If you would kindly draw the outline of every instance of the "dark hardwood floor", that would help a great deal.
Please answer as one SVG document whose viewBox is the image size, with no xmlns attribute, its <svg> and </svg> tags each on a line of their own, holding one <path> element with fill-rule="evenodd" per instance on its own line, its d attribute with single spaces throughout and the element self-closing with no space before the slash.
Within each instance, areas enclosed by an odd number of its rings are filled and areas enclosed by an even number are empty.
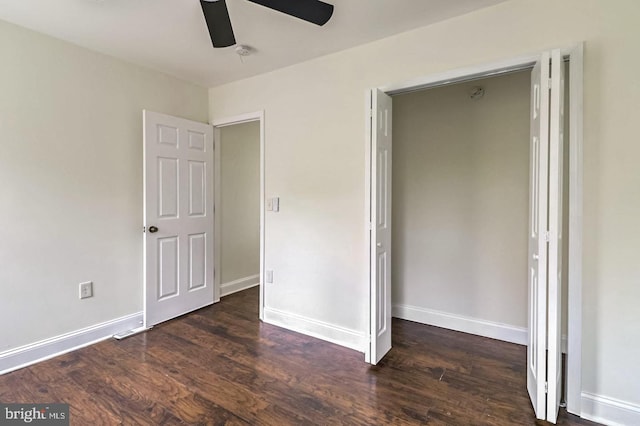
<svg viewBox="0 0 640 426">
<path fill-rule="evenodd" d="M 0 402 L 64 402 L 70 404 L 71 425 L 259 424 L 264 425 L 300 424 L 319 425 L 423 424 L 438 425 L 523 425 L 546 424 L 535 420 L 525 386 L 525 347 L 401 320 L 393 321 L 394 347 L 380 365 L 372 367 L 365 364 L 361 353 L 258 322 L 258 289 L 254 288 L 225 298 L 218 304 L 155 327 L 152 331 L 120 341 L 109 340 L 0 377 Z M 593 425 L 563 411 L 559 425 Z"/>
</svg>

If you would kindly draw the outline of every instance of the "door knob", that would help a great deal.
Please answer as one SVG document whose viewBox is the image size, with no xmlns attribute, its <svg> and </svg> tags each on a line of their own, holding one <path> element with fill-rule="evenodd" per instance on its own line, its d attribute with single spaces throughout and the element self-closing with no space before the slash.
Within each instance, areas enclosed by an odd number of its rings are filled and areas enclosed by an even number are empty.
<svg viewBox="0 0 640 426">
<path fill-rule="evenodd" d="M 533 256 L 532 256 L 534 260 L 538 260 L 539 259 L 539 255 L 537 254 L 533 254 Z"/>
<path fill-rule="evenodd" d="M 155 226 L 150 226 L 149 228 L 149 232 L 151 233 L 155 233 L 158 232 L 158 228 Z"/>
<path fill-rule="evenodd" d="M 376 244 L 378 248 L 381 248 L 382 247 L 382 243 L 379 242 Z"/>
</svg>

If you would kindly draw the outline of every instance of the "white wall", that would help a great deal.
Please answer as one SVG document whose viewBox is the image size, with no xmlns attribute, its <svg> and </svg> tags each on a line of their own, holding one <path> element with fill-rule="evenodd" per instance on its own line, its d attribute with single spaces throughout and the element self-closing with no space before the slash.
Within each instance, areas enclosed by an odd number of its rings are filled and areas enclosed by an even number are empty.
<svg viewBox="0 0 640 426">
<path fill-rule="evenodd" d="M 529 156 L 530 70 L 518 73 L 397 96 L 393 97 L 393 189 L 392 300 L 394 305 L 438 311 L 523 328 L 527 328 L 527 295 Z M 471 99 L 469 94 L 475 86 L 483 87 L 486 94 L 481 98 Z"/>
<path fill-rule="evenodd" d="M 255 121 L 223 127 L 220 130 L 221 180 L 220 186 L 221 194 L 221 229 L 219 237 L 221 241 L 221 264 L 220 269 L 222 285 L 259 274 L 260 256 L 260 163 L 260 121 Z"/>
<path fill-rule="evenodd" d="M 640 264 L 637 260 L 640 231 L 636 221 L 640 214 L 640 173 L 636 164 L 640 153 L 635 122 L 640 103 L 640 58 L 638 54 L 640 3 L 635 0 L 513 0 L 483 10 L 318 59 L 210 90 L 210 117 L 223 117 L 265 109 L 266 177 L 267 196 L 281 196 L 281 213 L 266 216 L 266 268 L 274 270 L 275 283 L 266 288 L 266 306 L 314 320 L 320 335 L 331 328 L 365 334 L 368 327 L 364 213 L 365 122 L 364 95 L 367 88 L 400 82 L 431 74 L 494 61 L 586 40 L 585 67 L 584 225 L 583 388 L 586 392 L 640 404 L 640 341 L 640 285 Z"/>
<path fill-rule="evenodd" d="M 148 70 L 0 21 L 0 51 L 3 59 L 0 68 L 0 238 L 0 352 L 137 312 L 142 310 L 142 108 L 202 121 L 207 121 L 207 89 Z M 78 299 L 78 283 L 90 280 L 94 282 L 95 297 L 83 301 Z"/>
</svg>

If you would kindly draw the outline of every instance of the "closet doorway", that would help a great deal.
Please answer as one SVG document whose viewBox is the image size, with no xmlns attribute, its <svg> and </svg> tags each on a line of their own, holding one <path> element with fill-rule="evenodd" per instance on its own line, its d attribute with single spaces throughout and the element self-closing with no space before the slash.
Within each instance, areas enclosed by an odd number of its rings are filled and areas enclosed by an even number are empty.
<svg viewBox="0 0 640 426">
<path fill-rule="evenodd" d="M 562 319 L 568 317 L 569 346 L 574 348 L 568 359 L 568 411 L 579 413 L 580 334 L 581 206 L 581 117 L 582 45 L 563 52 L 557 50 L 467 70 L 459 70 L 415 82 L 371 90 L 367 153 L 367 216 L 369 264 L 371 345 L 365 359 L 375 365 L 391 347 L 392 305 L 393 316 L 528 345 L 528 388 L 537 417 L 555 423 L 562 390 L 561 346 Z M 565 113 L 565 88 L 568 92 L 572 114 Z M 565 69 L 565 60 L 570 60 L 571 87 Z M 569 286 L 569 297 L 562 297 L 562 282 Z M 400 140 L 397 148 L 391 145 L 394 138 Z"/>
<path fill-rule="evenodd" d="M 422 90 L 393 97 L 392 226 L 392 313 L 394 317 L 498 339 L 523 345 L 527 345 L 527 283 L 529 200 L 529 97 L 531 69 L 509 74 Z"/>
</svg>

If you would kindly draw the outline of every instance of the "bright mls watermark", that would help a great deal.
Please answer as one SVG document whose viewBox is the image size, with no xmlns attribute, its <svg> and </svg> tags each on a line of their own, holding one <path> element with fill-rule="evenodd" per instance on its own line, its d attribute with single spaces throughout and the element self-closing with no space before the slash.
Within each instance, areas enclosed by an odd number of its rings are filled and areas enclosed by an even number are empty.
<svg viewBox="0 0 640 426">
<path fill-rule="evenodd" d="M 69 404 L 4 404 L 0 403 L 0 426 L 19 425 L 30 424 L 28 425 L 55 426 L 69 426 Z"/>
</svg>

